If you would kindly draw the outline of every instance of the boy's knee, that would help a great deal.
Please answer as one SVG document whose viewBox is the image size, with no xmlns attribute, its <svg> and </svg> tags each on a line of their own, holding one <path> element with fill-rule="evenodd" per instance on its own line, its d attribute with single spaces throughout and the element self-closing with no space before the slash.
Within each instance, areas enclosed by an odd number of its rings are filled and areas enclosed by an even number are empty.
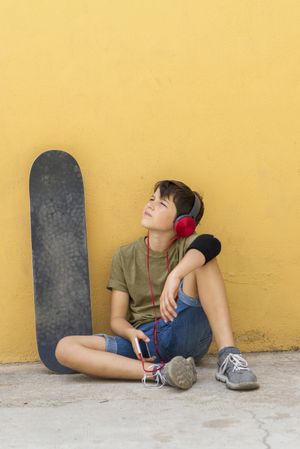
<svg viewBox="0 0 300 449">
<path fill-rule="evenodd" d="M 57 344 L 55 351 L 55 356 L 59 362 L 63 363 L 64 362 L 65 362 L 74 351 L 74 342 L 72 336 L 66 336 L 61 339 Z"/>
<path fill-rule="evenodd" d="M 214 273 L 218 268 L 217 258 L 215 257 L 209 261 L 204 265 L 196 269 L 187 275 L 183 279 L 183 292 L 187 295 L 193 297 L 198 297 L 198 292 L 197 279 L 204 278 L 210 273 Z"/>
<path fill-rule="evenodd" d="M 210 260 L 206 263 L 200 267 L 197 268 L 192 272 L 196 275 L 202 274 L 208 271 L 217 269 L 218 268 L 218 264 L 217 259 L 215 256 L 214 258 Z"/>
</svg>

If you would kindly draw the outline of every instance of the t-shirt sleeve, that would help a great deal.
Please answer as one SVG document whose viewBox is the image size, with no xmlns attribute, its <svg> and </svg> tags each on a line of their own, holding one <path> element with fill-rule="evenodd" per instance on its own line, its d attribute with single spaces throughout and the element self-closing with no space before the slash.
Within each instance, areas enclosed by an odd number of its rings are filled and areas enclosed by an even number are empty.
<svg viewBox="0 0 300 449">
<path fill-rule="evenodd" d="M 113 289 L 122 291 L 128 293 L 128 289 L 126 283 L 124 272 L 122 265 L 121 253 L 119 249 L 114 255 L 112 261 L 110 274 L 109 279 L 107 286 L 107 289 L 111 290 Z"/>
</svg>

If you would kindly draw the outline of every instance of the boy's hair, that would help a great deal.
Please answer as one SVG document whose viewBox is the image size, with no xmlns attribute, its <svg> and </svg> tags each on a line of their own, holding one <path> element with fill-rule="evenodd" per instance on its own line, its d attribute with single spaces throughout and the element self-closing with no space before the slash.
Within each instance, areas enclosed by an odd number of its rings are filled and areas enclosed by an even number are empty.
<svg viewBox="0 0 300 449">
<path fill-rule="evenodd" d="M 169 198 L 171 197 L 175 204 L 177 210 L 177 214 L 176 218 L 182 215 L 188 214 L 191 210 L 194 204 L 195 199 L 194 195 L 197 195 L 200 201 L 200 211 L 196 218 L 196 223 L 198 224 L 203 216 L 204 210 L 204 206 L 203 199 L 198 192 L 191 190 L 188 186 L 183 183 L 179 181 L 171 180 L 163 180 L 157 182 L 154 187 L 154 192 L 159 189 L 161 199 L 162 198 Z"/>
</svg>

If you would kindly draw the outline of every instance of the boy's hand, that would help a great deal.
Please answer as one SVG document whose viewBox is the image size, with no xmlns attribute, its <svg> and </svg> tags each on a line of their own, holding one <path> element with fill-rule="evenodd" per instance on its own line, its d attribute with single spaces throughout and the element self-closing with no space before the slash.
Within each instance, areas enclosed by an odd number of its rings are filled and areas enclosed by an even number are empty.
<svg viewBox="0 0 300 449">
<path fill-rule="evenodd" d="M 171 321 L 177 316 L 176 309 L 177 307 L 176 300 L 179 288 L 180 278 L 176 275 L 171 272 L 167 278 L 164 287 L 163 291 L 160 297 L 160 307 L 161 315 L 162 319 L 166 322 Z"/>
<path fill-rule="evenodd" d="M 139 355 L 138 350 L 136 346 L 135 340 L 136 336 L 139 340 L 142 340 L 148 343 L 150 340 L 145 333 L 140 330 L 133 328 L 129 330 L 128 331 L 128 339 L 131 343 L 134 351 L 138 359 L 139 359 Z M 152 358 L 144 358 L 144 360 L 150 362 L 154 360 L 155 358 L 155 356 L 150 357 Z"/>
</svg>

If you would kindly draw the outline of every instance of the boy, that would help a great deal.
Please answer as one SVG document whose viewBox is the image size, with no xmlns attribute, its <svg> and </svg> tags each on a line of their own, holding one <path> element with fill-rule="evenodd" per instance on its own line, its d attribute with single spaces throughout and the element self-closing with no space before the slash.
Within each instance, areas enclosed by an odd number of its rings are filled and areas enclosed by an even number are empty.
<svg viewBox="0 0 300 449">
<path fill-rule="evenodd" d="M 59 341 L 56 350 L 56 356 L 60 363 L 79 372 L 94 376 L 109 378 L 153 380 L 160 385 L 168 385 L 183 389 L 189 389 L 197 379 L 194 359 L 200 359 L 208 351 L 213 334 L 218 347 L 218 368 L 215 379 L 223 381 L 229 389 L 242 390 L 258 388 L 257 379 L 238 349 L 234 345 L 224 284 L 216 259 L 221 249 L 220 241 L 211 235 L 198 235 L 193 231 L 204 213 L 204 204 L 200 195 L 181 182 L 165 180 L 155 184 L 153 194 L 144 208 L 141 223 L 148 231 L 149 235 L 121 248 L 114 254 L 108 288 L 112 291 L 111 314 L 111 328 L 116 336 L 101 334 L 90 336 L 68 336 Z"/>
</svg>

